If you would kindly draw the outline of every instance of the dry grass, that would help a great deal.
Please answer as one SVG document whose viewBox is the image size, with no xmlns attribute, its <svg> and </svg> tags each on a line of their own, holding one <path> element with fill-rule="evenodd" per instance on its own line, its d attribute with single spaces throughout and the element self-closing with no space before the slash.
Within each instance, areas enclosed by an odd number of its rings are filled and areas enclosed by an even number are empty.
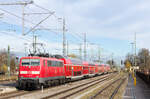
<svg viewBox="0 0 150 99">
<path fill-rule="evenodd" d="M 121 80 L 118 81 L 110 86 L 99 95 L 95 98 L 97 99 L 109 99 L 109 98 L 112 94 L 116 88 L 121 82 Z M 118 98 L 113 98 L 116 99 L 122 99 L 120 98 L 116 97 Z"/>
<path fill-rule="evenodd" d="M 104 82 L 100 83 L 100 85 L 98 85 L 96 84 L 96 85 L 84 91 L 81 94 L 87 91 L 92 90 L 93 88 L 97 88 L 93 91 L 91 93 L 89 93 L 81 98 L 81 99 L 89 99 L 90 97 L 97 93 L 97 92 L 109 84 L 110 82 L 104 85 L 102 84 Z M 117 79 L 119 76 L 117 76 L 113 80 Z M 109 81 L 111 78 L 114 77 L 114 75 L 111 77 L 109 78 Z M 104 97 L 102 99 L 106 99 Z M 108 96 L 107 96 L 108 97 Z M 101 98 L 100 99 L 101 99 Z"/>
<path fill-rule="evenodd" d="M 127 78 L 126 81 L 122 84 L 114 98 L 115 99 L 122 99 L 122 97 L 125 91 L 126 87 L 128 83 L 128 82 Z"/>
<path fill-rule="evenodd" d="M 96 85 L 90 88 L 89 89 L 82 92 L 79 94 L 86 93 L 84 92 L 94 89 L 92 88 L 96 88 L 97 89 L 89 93 L 82 97 L 80 98 L 83 99 L 88 99 L 95 94 L 100 90 L 104 88 L 104 87 L 108 85 L 113 81 L 121 77 L 121 78 L 125 76 L 127 74 L 123 72 L 121 72 L 117 74 L 119 75 L 115 77 L 113 76 L 114 79 L 110 82 L 106 84 L 101 86 L 101 83 L 100 85 Z M 109 99 L 109 98 L 115 89 L 119 84 L 120 83 L 122 82 L 120 81 L 118 81 L 118 82 L 114 84 L 106 90 L 103 92 L 102 93 L 102 94 L 95 98 L 98 99 Z M 122 84 L 124 85 L 121 85 L 120 89 L 119 89 L 117 94 L 116 95 L 114 99 L 122 99 L 122 96 L 126 87 L 127 81 L 127 80 Z"/>
<path fill-rule="evenodd" d="M 0 81 L 7 80 L 17 80 L 17 75 L 11 75 L 10 77 L 7 75 L 0 75 Z"/>
</svg>

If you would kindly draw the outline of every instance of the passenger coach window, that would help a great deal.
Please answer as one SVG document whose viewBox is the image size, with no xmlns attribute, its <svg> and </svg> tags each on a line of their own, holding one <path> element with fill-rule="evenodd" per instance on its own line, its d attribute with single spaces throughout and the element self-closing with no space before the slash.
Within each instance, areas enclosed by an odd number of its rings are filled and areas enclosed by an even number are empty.
<svg viewBox="0 0 150 99">
<path fill-rule="evenodd" d="M 47 61 L 48 66 L 52 66 L 52 61 Z"/>
<path fill-rule="evenodd" d="M 22 66 L 40 66 L 40 59 L 22 59 Z"/>
<path fill-rule="evenodd" d="M 63 63 L 61 62 L 59 62 L 59 66 L 62 67 L 63 67 Z"/>
<path fill-rule="evenodd" d="M 63 62 L 55 61 L 48 61 L 48 66 L 55 67 L 62 67 L 63 66 Z"/>
</svg>

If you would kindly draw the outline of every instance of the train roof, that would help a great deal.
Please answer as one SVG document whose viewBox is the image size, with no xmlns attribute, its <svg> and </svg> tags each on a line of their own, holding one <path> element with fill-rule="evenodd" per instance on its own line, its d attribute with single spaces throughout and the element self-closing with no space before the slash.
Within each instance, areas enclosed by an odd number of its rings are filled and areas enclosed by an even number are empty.
<svg viewBox="0 0 150 99">
<path fill-rule="evenodd" d="M 21 57 L 21 59 L 43 59 L 52 60 L 59 61 L 63 61 L 52 57 L 45 57 L 33 56 L 28 56 L 26 57 Z"/>
<path fill-rule="evenodd" d="M 57 54 L 56 55 L 52 55 L 52 57 L 59 59 L 63 59 L 67 62 L 65 63 L 70 63 L 71 61 L 72 64 L 79 65 L 83 65 L 84 64 L 93 66 L 98 65 L 100 64 L 90 61 L 91 62 L 87 61 L 84 61 L 80 59 L 76 58 L 73 58 L 61 55 Z"/>
</svg>

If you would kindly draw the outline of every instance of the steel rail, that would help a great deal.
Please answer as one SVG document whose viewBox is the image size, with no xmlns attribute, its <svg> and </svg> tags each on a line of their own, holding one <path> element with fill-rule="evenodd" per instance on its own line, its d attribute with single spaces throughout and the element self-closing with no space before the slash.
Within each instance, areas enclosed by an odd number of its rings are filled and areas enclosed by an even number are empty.
<svg viewBox="0 0 150 99">
<path fill-rule="evenodd" d="M 57 92 L 51 95 L 49 95 L 40 99 L 48 99 L 49 98 L 55 97 L 61 94 L 71 91 L 72 90 L 74 90 L 84 86 L 87 86 L 81 89 L 71 93 L 71 94 L 64 96 L 59 99 L 65 99 L 65 98 L 69 97 L 81 91 L 82 91 L 89 88 L 89 87 L 94 86 L 96 84 L 100 83 L 100 82 L 102 82 L 108 79 L 109 79 L 110 76 L 112 76 L 112 75 L 109 75 L 95 80 L 92 80 L 92 81 L 87 82 L 83 84 L 81 84 L 74 87 L 73 88 L 70 88 L 62 91 L 64 91 Z M 92 85 L 91 83 L 93 83 Z M 90 84 L 89 86 L 88 84 Z M 88 85 L 88 86 L 87 85 Z"/>
<path fill-rule="evenodd" d="M 94 99 L 104 91 L 112 85 L 122 79 L 120 78 L 118 78 L 118 79 L 114 81 L 102 89 L 97 92 L 94 96 L 90 97 L 90 99 Z"/>
<path fill-rule="evenodd" d="M 120 84 L 119 84 L 112 94 L 109 99 L 114 99 L 115 96 L 123 83 L 125 82 L 126 78 L 125 78 L 123 79 L 122 80 Z"/>
</svg>

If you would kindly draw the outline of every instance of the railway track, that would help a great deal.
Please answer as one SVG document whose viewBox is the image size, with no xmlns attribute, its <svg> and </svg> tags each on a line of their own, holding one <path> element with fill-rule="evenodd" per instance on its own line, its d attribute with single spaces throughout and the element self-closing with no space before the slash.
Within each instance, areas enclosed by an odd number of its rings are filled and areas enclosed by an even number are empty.
<svg viewBox="0 0 150 99">
<path fill-rule="evenodd" d="M 79 86 L 72 87 L 68 89 L 57 92 L 47 96 L 41 98 L 44 99 L 54 98 L 59 99 L 65 99 L 73 95 L 75 95 L 75 94 L 85 90 L 89 88 L 90 87 L 94 86 L 95 84 L 99 84 L 100 82 L 104 82 L 105 81 L 111 77 L 113 76 L 111 75 L 107 75 L 109 76 L 104 77 L 94 80 L 91 81 L 83 84 L 77 85 Z"/>
<path fill-rule="evenodd" d="M 125 82 L 126 78 L 119 78 L 115 80 L 108 85 L 103 88 L 96 93 L 96 94 L 89 98 L 92 99 L 98 99 L 98 95 L 99 96 L 110 87 L 114 84 L 118 82 L 121 82 L 119 84 L 112 93 L 110 97 L 108 98 L 110 99 L 114 99 L 114 98 L 122 84 Z"/>
<path fill-rule="evenodd" d="M 2 94 L 0 95 L 0 99 L 4 99 L 13 98 L 14 97 L 23 95 L 28 93 L 30 92 L 26 91 L 20 90 L 22 91 L 15 91 L 4 94 Z"/>
<path fill-rule="evenodd" d="M 0 80 L 0 84 L 3 84 L 12 82 L 16 82 L 16 80 Z"/>
<path fill-rule="evenodd" d="M 18 98 L 22 96 L 27 95 L 32 93 L 33 94 L 39 92 L 41 92 L 41 90 L 27 91 L 19 90 L 21 91 L 15 91 L 8 93 L 0 95 L 0 99 L 17 98 L 16 97 Z M 84 86 L 93 82 L 96 82 L 96 80 L 98 84 L 99 80 L 103 81 L 107 79 L 108 79 L 109 76 L 116 75 L 114 74 L 110 73 L 112 74 L 102 75 L 104 76 L 99 76 L 99 78 L 96 77 L 95 79 L 95 77 L 93 78 L 89 81 L 83 84 L 81 84 L 77 86 L 70 89 L 70 90 L 75 89 L 79 87 Z M 55 93 L 55 94 L 44 97 L 41 98 L 45 99 L 56 96 L 60 94 L 60 91 L 59 93 Z M 46 88 L 42 91 L 47 90 L 55 89 L 57 88 L 54 88 L 58 86 L 52 86 L 54 87 L 47 88 Z M 69 89 L 67 90 L 65 90 L 61 92 L 61 94 L 65 92 L 69 91 Z M 75 82 L 76 83 L 79 81 Z M 69 86 L 69 83 L 68 84 Z"/>
<path fill-rule="evenodd" d="M 125 82 L 126 78 L 125 78 L 123 79 L 122 79 L 121 83 L 118 85 L 110 97 L 110 99 L 114 99 L 115 96 L 123 83 Z"/>
</svg>

